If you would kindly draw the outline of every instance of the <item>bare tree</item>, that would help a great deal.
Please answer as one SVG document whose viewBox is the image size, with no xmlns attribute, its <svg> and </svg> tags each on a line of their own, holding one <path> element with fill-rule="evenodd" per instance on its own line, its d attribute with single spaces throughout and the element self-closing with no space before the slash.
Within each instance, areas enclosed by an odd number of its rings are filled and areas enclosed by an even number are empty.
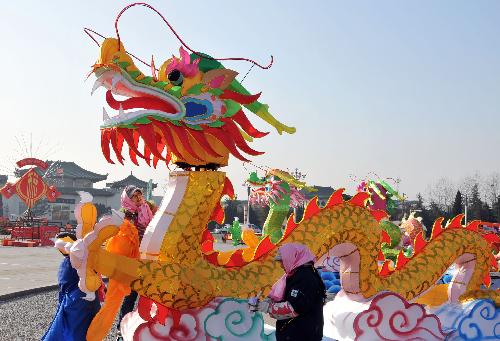
<svg viewBox="0 0 500 341">
<path fill-rule="evenodd" d="M 491 207 L 496 203 L 498 199 L 497 199 L 500 194 L 500 173 L 496 172 L 490 174 L 484 178 L 480 185 L 480 191 L 485 202 L 487 202 Z"/>
<path fill-rule="evenodd" d="M 441 211 L 450 213 L 451 207 L 453 203 L 456 192 L 456 187 L 450 179 L 442 177 L 428 187 L 428 201 L 434 203 L 438 206 Z"/>
<path fill-rule="evenodd" d="M 479 172 L 473 173 L 475 174 L 465 176 L 459 183 L 459 189 L 463 195 L 470 199 L 472 197 L 475 185 L 480 185 L 478 184 L 482 183 L 481 176 Z"/>
</svg>

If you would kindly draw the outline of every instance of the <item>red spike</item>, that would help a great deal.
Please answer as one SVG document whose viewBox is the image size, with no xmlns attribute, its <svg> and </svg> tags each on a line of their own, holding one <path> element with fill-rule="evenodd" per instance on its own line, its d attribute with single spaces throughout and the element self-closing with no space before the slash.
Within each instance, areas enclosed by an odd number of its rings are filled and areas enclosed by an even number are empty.
<svg viewBox="0 0 500 341">
<path fill-rule="evenodd" d="M 366 205 L 366 201 L 370 196 L 370 194 L 365 192 L 358 192 L 348 201 L 349 203 L 350 204 L 354 206 L 365 207 Z"/>
<path fill-rule="evenodd" d="M 243 250 L 244 249 L 237 249 L 230 257 L 228 261 L 225 265 L 227 267 L 240 267 L 244 265 L 245 263 L 242 256 Z"/>
<path fill-rule="evenodd" d="M 249 162 L 251 162 L 241 155 L 235 146 L 235 143 L 231 137 L 227 135 L 221 130 L 217 128 L 213 128 L 209 127 L 207 130 L 207 133 L 213 136 L 221 142 L 235 157 L 242 161 Z"/>
<path fill-rule="evenodd" d="M 275 246 L 270 240 L 269 236 L 267 236 L 261 240 L 258 245 L 255 251 L 254 261 L 255 260 L 256 260 L 263 256 L 263 255 L 268 254 L 271 250 L 275 248 Z"/>
<path fill-rule="evenodd" d="M 163 136 L 162 136 L 165 141 L 165 143 L 167 147 L 167 152 L 172 153 L 181 158 L 186 159 L 179 151 L 176 146 L 171 132 L 170 127 L 167 123 L 154 120 L 153 122 L 152 120 L 153 125 L 154 125 L 159 128 L 162 133 Z"/>
<path fill-rule="evenodd" d="M 221 157 L 221 155 L 219 154 L 213 149 L 208 141 L 205 136 L 204 133 L 193 129 L 188 128 L 187 131 L 196 141 L 203 149 L 205 151 L 210 155 L 214 157 Z"/>
<path fill-rule="evenodd" d="M 446 228 L 461 228 L 463 227 L 461 222 L 464 216 L 464 214 L 459 214 L 451 220 L 449 224 L 447 224 Z"/>
<path fill-rule="evenodd" d="M 139 136 L 130 130 L 126 128 L 118 128 L 119 133 L 123 136 L 128 145 L 129 149 L 129 151 L 131 150 L 135 153 L 134 158 L 136 154 L 137 155 L 142 158 L 144 158 L 144 157 L 141 152 L 137 149 Z M 135 162 L 133 162 L 137 165 L 139 164 Z M 131 154 L 130 151 L 129 154 Z"/>
<path fill-rule="evenodd" d="M 384 261 L 386 260 L 384 254 L 383 255 L 382 251 L 379 251 L 377 260 L 380 261 Z"/>
<path fill-rule="evenodd" d="M 214 238 L 208 229 L 206 229 L 201 237 L 201 251 L 205 254 L 212 252 L 214 249 Z"/>
<path fill-rule="evenodd" d="M 200 161 L 204 159 L 198 155 L 191 146 L 187 132 L 186 133 L 185 128 L 176 126 L 175 125 L 171 125 L 170 127 L 171 129 L 176 135 L 181 142 L 183 146 L 190 155 L 191 156 L 196 159 Z"/>
<path fill-rule="evenodd" d="M 344 188 L 339 188 L 341 189 L 337 189 L 330 197 L 325 207 L 331 207 L 344 203 L 343 196 Z"/>
<path fill-rule="evenodd" d="M 258 130 L 253 126 L 244 113 L 243 110 L 239 110 L 236 114 L 231 117 L 246 133 L 252 137 L 257 138 L 261 138 L 269 134 L 268 132 L 262 132 Z"/>
<path fill-rule="evenodd" d="M 464 228 L 467 230 L 477 232 L 479 231 L 479 227 L 481 223 L 481 221 L 477 220 L 473 220 Z"/>
<path fill-rule="evenodd" d="M 488 289 L 491 285 L 491 281 L 490 272 L 488 271 L 486 271 L 483 281 L 483 283 Z"/>
<path fill-rule="evenodd" d="M 303 216 L 302 221 L 306 221 L 307 220 L 316 214 L 320 211 L 320 208 L 318 204 L 318 197 L 316 196 L 310 200 L 305 209 L 304 212 Z"/>
<path fill-rule="evenodd" d="M 381 230 L 381 243 L 385 242 L 386 243 L 390 245 L 391 243 L 391 238 L 389 234 L 384 230 Z"/>
<path fill-rule="evenodd" d="M 110 132 L 110 139 L 112 147 L 119 162 L 123 165 L 124 163 L 123 164 L 124 159 L 121 153 L 121 152 L 123 145 L 124 138 L 118 133 L 117 128 L 113 128 Z"/>
<path fill-rule="evenodd" d="M 232 199 L 235 197 L 234 188 L 229 178 L 226 177 L 224 183 L 223 191 L 223 195 L 227 195 Z"/>
<path fill-rule="evenodd" d="M 143 151 L 144 159 L 145 161 L 148 166 L 151 166 L 150 161 L 151 163 L 151 151 L 147 144 L 145 142 L 144 144 L 144 153 Z"/>
<path fill-rule="evenodd" d="M 498 263 L 494 255 L 492 254 L 490 254 L 490 264 L 492 268 L 496 271 L 498 271 L 499 267 L 498 268 Z"/>
<path fill-rule="evenodd" d="M 214 250 L 213 247 L 213 239 L 211 240 L 204 240 L 202 239 L 201 245 L 201 249 L 204 254 L 206 254 L 210 253 Z"/>
<path fill-rule="evenodd" d="M 101 149 L 103 154 L 105 158 L 110 164 L 114 164 L 114 162 L 110 157 L 110 146 L 109 148 L 110 140 L 110 134 L 109 129 L 105 129 L 101 130 Z"/>
<path fill-rule="evenodd" d="M 380 271 L 380 276 L 385 277 L 390 275 L 393 271 L 390 270 L 389 266 L 390 260 L 387 260 L 383 263 L 382 267 Z"/>
<path fill-rule="evenodd" d="M 164 149 L 165 149 L 165 144 L 162 142 L 158 142 L 156 148 L 160 154 L 162 154 Z M 154 155 L 153 162 L 153 167 L 155 168 L 157 167 L 157 163 L 161 159 L 155 156 Z M 161 140 L 161 136 L 160 136 L 158 140 Z M 163 159 L 166 160 L 166 158 Z"/>
<path fill-rule="evenodd" d="M 164 157 L 160 154 L 162 153 L 157 150 L 157 146 L 158 140 L 157 142 L 156 136 L 157 134 L 152 126 L 148 124 L 146 125 L 142 124 L 144 125 L 137 125 L 137 130 L 144 142 L 144 144 L 154 156 L 160 159 L 164 159 Z M 149 159 L 149 155 L 145 158 Z"/>
<path fill-rule="evenodd" d="M 404 267 L 405 264 L 408 263 L 409 259 L 404 255 L 403 250 L 400 250 L 400 252 L 398 254 L 396 265 L 396 269 L 398 269 L 398 270 Z"/>
<path fill-rule="evenodd" d="M 427 243 L 423 237 L 423 233 L 421 232 L 419 232 L 416 236 L 414 242 L 414 254 L 420 253 Z"/>
<path fill-rule="evenodd" d="M 139 162 L 138 164 L 136 153 L 132 150 L 134 149 L 129 148 L 129 156 L 132 162 L 137 166 L 139 166 Z"/>
<path fill-rule="evenodd" d="M 170 170 L 169 167 L 169 162 L 170 164 L 172 154 L 171 154 L 169 150 L 167 150 L 166 154 L 165 163 L 168 169 Z"/>
<path fill-rule="evenodd" d="M 224 126 L 221 128 L 225 131 L 232 137 L 235 142 L 237 147 L 244 152 L 250 155 L 255 156 L 261 155 L 265 153 L 264 152 L 260 152 L 250 148 L 242 136 L 241 133 L 235 124 L 229 119 L 222 119 L 223 122 L 225 122 Z"/>
<path fill-rule="evenodd" d="M 204 258 L 210 263 L 217 266 L 219 265 L 218 262 L 218 256 L 219 252 L 217 251 L 214 252 L 206 254 L 204 254 Z"/>
<path fill-rule="evenodd" d="M 370 214 L 376 219 L 376 221 L 380 222 L 381 220 L 389 217 L 388 213 L 382 210 L 370 210 Z"/>
<path fill-rule="evenodd" d="M 257 101 L 261 94 L 262 93 L 260 93 L 253 95 L 247 95 L 236 92 L 227 89 L 220 95 L 220 99 L 230 99 L 244 105 L 250 104 L 256 101 Z"/>
<path fill-rule="evenodd" d="M 500 238 L 496 233 L 492 232 L 492 233 L 483 234 L 482 237 L 491 244 L 492 243 L 496 243 L 496 244 L 500 243 Z"/>
<path fill-rule="evenodd" d="M 212 213 L 210 220 L 213 221 L 214 221 L 219 224 L 223 224 L 225 216 L 224 211 L 219 201 L 216 206 L 213 212 Z"/>
<path fill-rule="evenodd" d="M 282 237 L 281 240 L 284 240 L 298 225 L 299 224 L 295 223 L 295 219 L 294 214 L 291 214 L 289 217 Z"/>
<path fill-rule="evenodd" d="M 435 220 L 435 221 L 432 228 L 431 238 L 434 238 L 438 236 L 444 231 L 442 225 L 442 223 L 444 219 L 443 217 L 440 217 Z"/>
</svg>

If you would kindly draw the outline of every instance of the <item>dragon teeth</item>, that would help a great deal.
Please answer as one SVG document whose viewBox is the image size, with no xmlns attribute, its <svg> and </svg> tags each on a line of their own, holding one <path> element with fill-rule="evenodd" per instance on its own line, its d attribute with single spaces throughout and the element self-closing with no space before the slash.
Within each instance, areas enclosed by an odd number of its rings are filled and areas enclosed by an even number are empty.
<svg viewBox="0 0 500 341">
<path fill-rule="evenodd" d="M 94 83 L 93 87 L 91 91 L 91 96 L 92 96 L 96 89 L 97 89 L 103 85 L 102 81 L 98 78 Z"/>
<path fill-rule="evenodd" d="M 103 120 L 104 122 L 110 119 L 110 118 L 106 111 L 104 107 L 103 108 Z"/>
<path fill-rule="evenodd" d="M 119 112 L 119 116 L 125 115 L 125 113 L 124 113 L 122 105 L 120 103 Z"/>
</svg>

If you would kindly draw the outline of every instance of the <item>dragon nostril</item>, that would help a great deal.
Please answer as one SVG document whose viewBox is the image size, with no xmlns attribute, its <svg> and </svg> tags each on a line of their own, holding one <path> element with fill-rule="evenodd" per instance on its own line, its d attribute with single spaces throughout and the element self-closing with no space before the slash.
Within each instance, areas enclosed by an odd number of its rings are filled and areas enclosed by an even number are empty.
<svg viewBox="0 0 500 341">
<path fill-rule="evenodd" d="M 183 81 L 183 76 L 181 72 L 179 70 L 175 69 L 174 68 L 167 76 L 168 80 L 173 84 L 177 86 L 178 86 L 182 85 Z"/>
</svg>

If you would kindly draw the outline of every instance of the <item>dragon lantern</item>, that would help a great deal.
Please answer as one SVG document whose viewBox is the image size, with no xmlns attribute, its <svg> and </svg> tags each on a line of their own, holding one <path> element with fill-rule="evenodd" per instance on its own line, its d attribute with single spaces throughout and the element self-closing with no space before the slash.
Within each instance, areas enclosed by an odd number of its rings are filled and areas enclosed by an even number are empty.
<svg viewBox="0 0 500 341">
<path fill-rule="evenodd" d="M 475 221 L 462 227 L 460 215 L 444 227 L 439 220 L 433 227 L 431 240 L 425 241 L 420 234 L 416 236 L 412 259 L 399 254 L 395 269 L 390 269 L 386 261 L 381 272 L 378 265 L 382 231 L 379 221 L 387 216 L 384 211 L 371 209 L 365 204 L 370 195 L 362 191 L 348 201 L 343 200 L 342 189 L 334 192 L 324 207 L 320 207 L 316 198 L 307 203 L 302 220 L 297 223 L 291 215 L 281 236 L 275 239 L 263 238 L 255 247 L 222 253 L 213 249 L 213 239 L 206 226 L 211 220 L 222 222 L 224 215 L 220 202 L 223 195 L 234 195 L 231 183 L 219 168 L 227 165 L 230 154 L 241 160 L 262 154 L 249 147 L 248 142 L 267 135 L 254 127 L 244 110 L 264 119 L 280 133 L 293 133 L 295 129 L 282 124 L 269 113 L 268 106 L 258 101 L 259 94 L 253 95 L 235 79 L 237 72 L 225 68 L 219 60 L 199 52 L 188 53 L 186 44 L 179 49 L 180 55 L 167 60 L 156 70 L 153 63 L 151 76 L 147 76 L 139 70 L 120 39 L 108 38 L 101 45 L 98 60 L 92 68 L 97 79 L 93 91 L 104 86 L 107 104 L 117 113 L 110 117 L 105 109 L 101 132 L 102 151 L 108 163 L 112 163 L 111 150 L 120 164 L 124 162 L 123 147 L 127 143 L 130 161 L 138 165 L 138 158 L 155 167 L 159 161 L 178 164 L 184 170 L 170 172 L 167 191 L 160 207 L 146 231 L 140 247 L 141 259 L 136 260 L 108 253 L 101 248 L 102 243 L 116 233 L 121 220 L 116 214 L 95 224 L 94 231 L 80 241 L 71 256 L 81 276 L 80 286 L 83 291 L 95 291 L 100 283 L 99 273 L 126 284 L 143 296 L 173 311 L 203 307 L 216 297 L 248 297 L 262 291 L 266 293 L 281 274 L 280 266 L 273 260 L 278 247 L 284 243 L 297 242 L 305 244 L 319 257 L 328 252 L 341 259 L 341 279 L 344 291 L 355 298 L 372 296 L 383 290 L 391 290 L 409 301 L 430 289 L 451 264 L 455 263 L 465 270 L 458 273 L 450 285 L 449 296 L 452 301 L 473 297 L 491 297 L 499 302 L 500 298 L 497 292 L 479 290 L 483 280 L 487 282 L 490 267 L 495 265 L 489 242 L 496 236 L 479 234 Z M 118 101 L 116 95 L 128 98 Z"/>
</svg>

